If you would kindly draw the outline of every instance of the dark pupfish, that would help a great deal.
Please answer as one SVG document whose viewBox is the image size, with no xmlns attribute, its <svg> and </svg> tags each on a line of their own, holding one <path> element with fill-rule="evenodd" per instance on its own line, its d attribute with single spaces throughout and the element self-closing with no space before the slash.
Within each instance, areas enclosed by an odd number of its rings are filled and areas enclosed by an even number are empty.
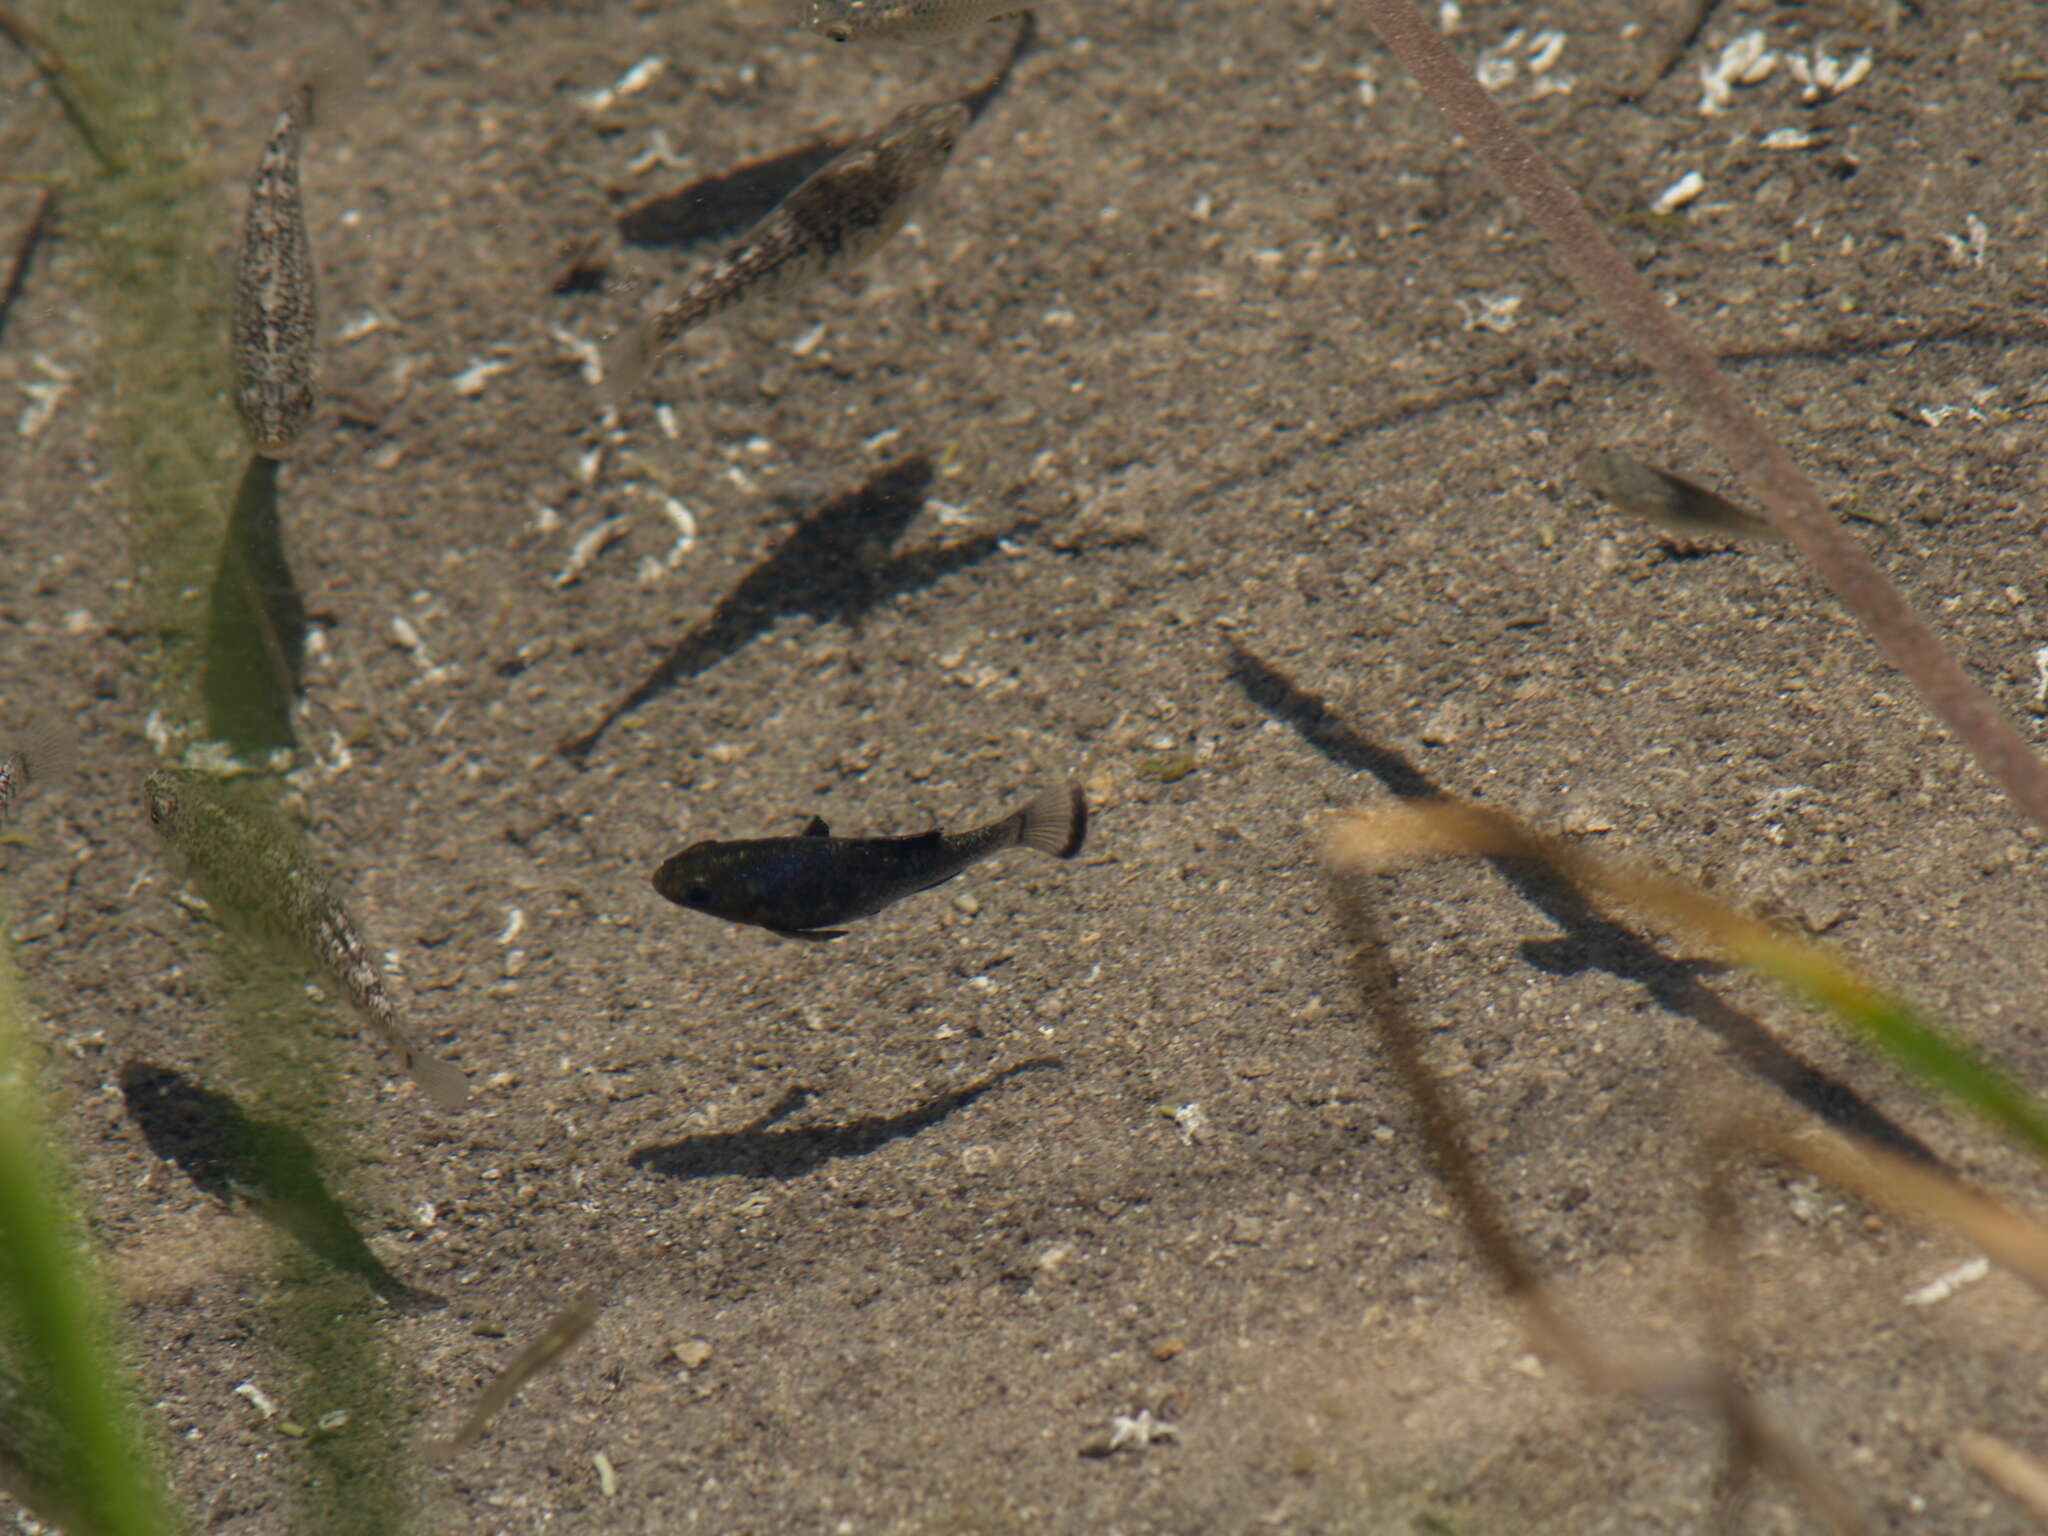
<svg viewBox="0 0 2048 1536">
<path fill-rule="evenodd" d="M 820 940 L 841 937 L 835 925 L 876 913 L 900 899 L 948 881 L 984 858 L 1020 844 L 1066 860 L 1080 852 L 1087 829 L 1087 807 L 1078 785 L 1044 791 L 1013 814 L 979 828 L 950 836 L 939 830 L 898 838 L 834 838 L 823 820 L 814 817 L 803 836 L 695 844 L 665 860 L 654 876 L 655 891 L 674 903 L 734 922 L 763 927 L 784 936 Z"/>
<path fill-rule="evenodd" d="M 444 1112 L 460 1108 L 467 1096 L 468 1084 L 460 1068 L 422 1053 L 406 1031 L 376 963 L 352 919 L 326 879 L 301 850 L 290 828 L 270 809 L 239 798 L 218 780 L 190 770 L 158 769 L 144 780 L 143 797 L 151 824 L 185 860 L 201 890 L 223 919 L 285 948 L 336 984 L 418 1087 Z"/>
</svg>

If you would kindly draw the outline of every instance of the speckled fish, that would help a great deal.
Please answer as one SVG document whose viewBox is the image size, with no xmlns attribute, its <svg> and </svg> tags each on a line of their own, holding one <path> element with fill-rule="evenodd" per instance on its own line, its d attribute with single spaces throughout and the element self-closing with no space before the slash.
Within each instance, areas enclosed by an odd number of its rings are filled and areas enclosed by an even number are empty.
<svg viewBox="0 0 2048 1536">
<path fill-rule="evenodd" d="M 54 721 L 38 718 L 30 721 L 22 728 L 12 746 L 0 753 L 0 831 L 7 826 L 17 800 L 32 784 L 49 782 L 68 773 L 75 758 L 76 741 L 68 730 Z"/>
<path fill-rule="evenodd" d="M 453 1455 L 473 1442 L 492 1418 L 508 1404 L 529 1379 L 558 1360 L 587 1333 L 598 1317 L 602 1303 L 594 1296 L 580 1296 L 552 1318 L 541 1333 L 520 1352 L 485 1389 L 471 1415 L 459 1431 L 437 1448 L 442 1456 Z"/>
<path fill-rule="evenodd" d="M 1016 0 L 806 0 L 804 26 L 834 41 L 931 38 L 953 34 L 992 20 L 1028 9 Z"/>
<path fill-rule="evenodd" d="M 459 1109 L 469 1089 L 461 1069 L 425 1055 L 410 1038 L 357 927 L 323 875 L 306 859 L 290 829 L 266 808 L 238 799 L 215 778 L 187 770 L 159 769 L 144 781 L 144 801 L 150 821 L 186 862 L 206 898 L 224 918 L 292 951 L 338 986 L 405 1071 L 434 1104 L 446 1112 Z"/>
<path fill-rule="evenodd" d="M 1711 491 L 1669 471 L 1630 456 L 1607 450 L 1592 450 L 1580 460 L 1581 481 L 1598 496 L 1622 510 L 1655 523 L 1687 539 L 1719 537 L 1784 542 L 1786 536 L 1775 524 Z"/>
<path fill-rule="evenodd" d="M 837 838 L 821 818 L 813 818 L 802 836 L 753 840 L 699 842 L 668 858 L 653 876 L 655 891 L 673 903 L 737 923 L 760 926 L 787 937 L 824 940 L 843 936 L 833 925 L 875 913 L 905 897 L 948 881 L 982 859 L 1020 844 L 1065 860 L 1079 853 L 1087 831 L 1087 806 L 1078 785 L 1043 791 L 1015 813 L 980 828 L 950 835 L 936 829 L 915 836 L 891 838 Z"/>
<path fill-rule="evenodd" d="M 313 262 L 300 199 L 298 147 L 312 100 L 310 88 L 301 87 L 276 120 L 252 181 L 234 277 L 233 359 L 237 405 L 259 455 L 281 459 L 292 451 L 314 408 L 316 313 Z"/>
<path fill-rule="evenodd" d="M 637 386 L 658 354 L 690 329 L 712 317 L 741 306 L 788 294 L 826 276 L 851 270 L 898 232 L 923 194 L 932 186 L 972 116 L 967 106 L 956 100 L 911 107 L 819 169 L 796 187 L 678 299 L 608 347 L 604 360 L 608 390 L 620 398 Z"/>
</svg>

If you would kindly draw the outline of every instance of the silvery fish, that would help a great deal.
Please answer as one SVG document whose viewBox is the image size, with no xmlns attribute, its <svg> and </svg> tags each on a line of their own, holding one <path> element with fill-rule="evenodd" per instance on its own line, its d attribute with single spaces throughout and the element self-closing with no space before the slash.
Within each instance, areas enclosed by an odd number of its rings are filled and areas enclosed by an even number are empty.
<svg viewBox="0 0 2048 1536">
<path fill-rule="evenodd" d="M 599 1315 L 601 1303 L 594 1294 L 578 1297 L 550 1320 L 543 1330 L 487 1386 L 470 1416 L 457 1433 L 436 1447 L 442 1456 L 452 1455 L 467 1447 L 533 1376 L 554 1363 L 587 1333 Z"/>
<path fill-rule="evenodd" d="M 460 1108 L 468 1095 L 467 1081 L 459 1068 L 423 1054 L 406 1032 L 375 962 L 346 909 L 323 876 L 304 855 L 290 829 L 268 808 L 240 799 L 213 777 L 188 770 L 158 769 L 144 781 L 144 800 L 150 822 L 186 861 L 203 894 L 223 918 L 286 948 L 334 982 L 428 1098 L 445 1112 Z"/>
<path fill-rule="evenodd" d="M 972 116 L 966 104 L 951 100 L 909 108 L 803 180 L 683 295 L 610 345 L 603 359 L 608 389 L 616 399 L 632 392 L 661 351 L 702 321 L 743 305 L 791 293 L 827 275 L 849 271 L 901 229 L 919 199 L 935 181 Z"/>
<path fill-rule="evenodd" d="M 63 777 L 75 763 L 76 741 L 69 729 L 48 718 L 32 718 L 17 735 L 12 746 L 0 754 L 0 831 L 8 825 L 15 803 L 28 787 Z"/>
<path fill-rule="evenodd" d="M 922 39 L 952 34 L 994 19 L 1028 9 L 1016 0 L 808 0 L 804 14 L 804 26 L 837 42 L 879 39 Z"/>
<path fill-rule="evenodd" d="M 275 459 L 290 454 L 314 407 L 316 308 L 312 257 L 300 199 L 299 142 L 312 99 L 310 87 L 301 87 L 277 118 L 252 180 L 235 271 L 233 318 L 233 357 L 236 402 L 259 455 Z"/>
<path fill-rule="evenodd" d="M 1087 830 L 1087 806 L 1078 785 L 1044 791 L 1013 814 L 980 828 L 950 836 L 936 829 L 918 835 L 893 838 L 838 838 L 815 816 L 802 836 L 695 844 L 665 860 L 652 879 L 657 892 L 671 902 L 733 922 L 763 927 L 786 937 L 828 941 L 844 934 L 833 925 L 873 914 L 903 898 L 954 878 L 968 867 L 1000 851 L 1023 844 L 1063 860 L 1079 853 Z"/>
<path fill-rule="evenodd" d="M 1785 535 L 1775 524 L 1711 491 L 1669 471 L 1630 456 L 1607 450 L 1591 450 L 1580 460 L 1581 481 L 1598 496 L 1617 507 L 1686 538 L 1719 537 L 1785 542 Z"/>
</svg>

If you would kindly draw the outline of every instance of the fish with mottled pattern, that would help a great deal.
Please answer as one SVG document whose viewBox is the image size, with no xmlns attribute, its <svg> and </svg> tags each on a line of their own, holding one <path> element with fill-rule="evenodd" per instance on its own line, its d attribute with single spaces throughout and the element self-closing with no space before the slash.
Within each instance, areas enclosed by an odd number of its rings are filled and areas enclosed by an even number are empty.
<svg viewBox="0 0 2048 1536">
<path fill-rule="evenodd" d="M 816 816 L 800 837 L 698 842 L 667 859 L 653 877 L 655 891 L 673 903 L 732 922 L 763 927 L 786 937 L 827 941 L 844 935 L 835 925 L 875 913 L 901 899 L 950 880 L 975 863 L 1011 847 L 1027 846 L 1057 858 L 1070 859 L 1080 851 L 1087 831 L 1087 805 L 1078 785 L 1043 791 L 1016 812 L 980 828 L 949 835 L 937 829 L 904 838 L 839 838 Z"/>
<path fill-rule="evenodd" d="M 299 169 L 300 139 L 313 102 L 311 87 L 300 87 L 276 119 L 252 180 L 235 271 L 233 319 L 233 358 L 236 402 L 258 454 L 273 459 L 289 456 L 314 409 L 317 313 L 313 261 L 301 203 Z"/>
<path fill-rule="evenodd" d="M 1580 460 L 1581 481 L 1598 496 L 1622 510 L 1652 522 L 1684 538 L 1723 537 L 1783 542 L 1786 536 L 1774 523 L 1689 480 L 1652 464 L 1615 451 L 1593 449 Z"/>
<path fill-rule="evenodd" d="M 21 795 L 33 784 L 50 782 L 67 774 L 75 761 L 76 739 L 66 727 L 48 718 L 31 719 L 18 733 L 12 746 L 0 753 L 0 830 L 4 830 Z"/>
<path fill-rule="evenodd" d="M 835 41 L 930 38 L 948 35 L 1028 9 L 1016 0 L 807 0 L 804 16 L 805 27 Z"/>
<path fill-rule="evenodd" d="M 144 782 L 144 802 L 150 821 L 187 864 L 209 902 L 226 919 L 288 949 L 332 980 L 427 1097 L 444 1112 L 461 1108 L 469 1087 L 460 1068 L 423 1054 L 410 1037 L 359 930 L 324 875 L 306 858 L 291 830 L 268 808 L 240 798 L 219 781 L 198 771 L 165 768 L 151 773 Z"/>
<path fill-rule="evenodd" d="M 800 183 L 679 298 L 612 343 L 602 358 L 608 389 L 615 399 L 630 393 L 644 378 L 660 352 L 698 324 L 740 306 L 787 295 L 823 277 L 851 270 L 894 236 L 935 181 L 972 116 L 968 105 L 952 100 L 908 108 Z"/>
</svg>

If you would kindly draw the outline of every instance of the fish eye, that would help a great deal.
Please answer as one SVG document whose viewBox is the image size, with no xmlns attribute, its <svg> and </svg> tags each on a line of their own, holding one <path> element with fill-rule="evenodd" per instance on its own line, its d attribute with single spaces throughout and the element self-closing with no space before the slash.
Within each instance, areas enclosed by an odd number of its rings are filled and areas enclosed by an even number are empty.
<svg viewBox="0 0 2048 1536">
<path fill-rule="evenodd" d="M 686 888 L 684 895 L 685 904 L 695 906 L 707 905 L 711 900 L 712 894 L 709 888 L 702 884 L 694 884 Z"/>
</svg>

